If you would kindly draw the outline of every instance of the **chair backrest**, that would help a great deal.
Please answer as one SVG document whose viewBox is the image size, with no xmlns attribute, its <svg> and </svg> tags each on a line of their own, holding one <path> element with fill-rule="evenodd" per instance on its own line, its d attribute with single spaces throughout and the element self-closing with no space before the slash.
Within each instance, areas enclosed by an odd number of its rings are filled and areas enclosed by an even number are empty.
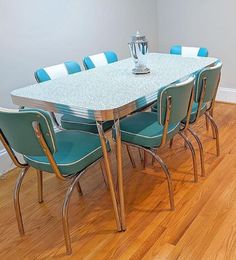
<svg viewBox="0 0 236 260">
<path fill-rule="evenodd" d="M 179 45 L 173 45 L 170 50 L 170 54 L 181 55 L 185 57 L 208 57 L 208 52 L 207 48 L 199 47 L 187 47 Z"/>
<path fill-rule="evenodd" d="M 38 122 L 40 126 L 40 129 L 51 153 L 55 153 L 57 148 L 56 146 L 54 129 L 49 115 L 48 113 L 42 110 L 36 109 L 25 109 L 20 111 L 16 110 L 0 108 L 0 133 L 4 138 L 7 142 L 10 147 L 15 151 L 21 154 L 31 156 L 45 156 L 45 153 L 42 148 L 36 136 L 33 126 L 33 122 Z"/>
<path fill-rule="evenodd" d="M 158 120 L 160 124 L 164 126 L 166 122 L 168 109 L 169 109 L 170 112 L 168 123 L 169 124 L 176 124 L 180 123 L 183 119 L 185 119 L 189 112 L 191 108 L 191 103 L 193 99 L 193 92 L 195 76 L 191 76 L 186 80 L 182 82 L 173 84 L 166 87 L 161 88 L 158 92 L 157 105 Z M 168 107 L 170 104 L 169 108 Z"/>
<path fill-rule="evenodd" d="M 43 82 L 54 79 L 59 78 L 66 77 L 67 75 L 77 73 L 81 71 L 81 68 L 79 64 L 75 62 L 71 61 L 56 65 L 38 69 L 35 73 L 35 75 L 36 81 L 40 83 Z"/>
<path fill-rule="evenodd" d="M 210 102 L 214 101 L 218 87 L 220 79 L 221 74 L 222 62 L 218 61 L 214 66 L 208 67 L 201 71 L 198 74 L 195 86 L 195 92 L 194 101 L 198 103 L 203 102 Z"/>
<path fill-rule="evenodd" d="M 84 57 L 83 62 L 85 69 L 87 70 L 102 66 L 119 61 L 116 53 L 111 51 L 107 51 L 107 52 L 100 53 L 95 55 Z"/>
</svg>

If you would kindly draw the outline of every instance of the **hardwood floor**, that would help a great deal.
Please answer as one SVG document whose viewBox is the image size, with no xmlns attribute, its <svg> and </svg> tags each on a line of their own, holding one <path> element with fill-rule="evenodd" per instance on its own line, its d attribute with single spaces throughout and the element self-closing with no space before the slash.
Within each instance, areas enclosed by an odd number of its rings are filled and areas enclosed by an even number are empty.
<svg viewBox="0 0 236 260">
<path fill-rule="evenodd" d="M 136 170 L 132 168 L 124 148 L 124 182 L 127 232 L 116 233 L 116 226 L 110 196 L 103 182 L 99 166 L 95 167 L 82 177 L 81 184 L 84 194 L 81 198 L 75 190 L 70 207 L 70 226 L 73 254 L 69 257 L 65 255 L 65 250 L 61 219 L 61 206 L 68 184 L 58 180 L 52 175 L 45 173 L 44 178 L 44 204 L 37 204 L 37 178 L 36 173 L 33 169 L 27 174 L 22 187 L 21 198 L 22 212 L 26 233 L 24 237 L 19 237 L 12 200 L 12 191 L 19 170 L 14 170 L 0 179 L 0 259 L 69 259 L 203 259 L 236 259 L 236 105 L 217 103 L 215 111 L 215 117 L 220 130 L 221 157 L 216 157 L 215 142 L 211 137 L 211 132 L 206 132 L 203 118 L 193 129 L 202 137 L 205 153 L 206 178 L 200 177 L 198 183 L 193 183 L 193 172 L 190 152 L 184 148 L 182 140 L 177 137 L 172 149 L 165 147 L 159 151 L 159 155 L 167 164 L 173 176 L 176 209 L 173 213 L 169 209 L 167 186 L 163 172 L 158 164 L 151 166 L 151 157 L 146 169 L 142 170 L 137 151 L 133 150 L 137 167 Z M 198 150 L 198 169 L 200 175 L 200 163 Z M 114 154 L 111 159 L 115 173 Z"/>
</svg>

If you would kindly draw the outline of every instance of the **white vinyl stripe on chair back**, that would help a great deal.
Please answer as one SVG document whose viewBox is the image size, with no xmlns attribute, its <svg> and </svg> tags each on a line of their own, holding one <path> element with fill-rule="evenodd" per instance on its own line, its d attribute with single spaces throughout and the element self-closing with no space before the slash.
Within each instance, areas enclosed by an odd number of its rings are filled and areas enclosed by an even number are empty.
<svg viewBox="0 0 236 260">
<path fill-rule="evenodd" d="M 44 69 L 51 79 L 61 78 L 67 76 L 68 74 L 67 68 L 66 67 L 64 63 L 62 64 L 57 65 L 44 68 Z"/>
<path fill-rule="evenodd" d="M 89 57 L 93 63 L 95 67 L 103 66 L 108 64 L 107 58 L 106 57 L 104 53 L 99 53 L 101 54 L 98 54 L 90 56 Z"/>
<path fill-rule="evenodd" d="M 197 57 L 199 52 L 200 48 L 194 47 L 186 47 L 182 46 L 182 56 L 185 57 Z"/>
</svg>

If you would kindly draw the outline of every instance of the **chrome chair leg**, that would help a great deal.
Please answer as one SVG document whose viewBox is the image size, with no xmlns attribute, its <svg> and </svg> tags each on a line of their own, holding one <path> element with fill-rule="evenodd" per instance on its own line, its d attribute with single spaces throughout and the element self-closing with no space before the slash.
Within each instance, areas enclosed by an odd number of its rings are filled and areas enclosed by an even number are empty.
<svg viewBox="0 0 236 260">
<path fill-rule="evenodd" d="M 39 203 L 43 203 L 43 174 L 41 170 L 37 170 L 38 187 L 38 201 Z"/>
<path fill-rule="evenodd" d="M 131 163 L 133 168 L 136 168 L 136 165 L 132 155 L 130 149 L 128 145 L 126 145 L 127 152 Z"/>
<path fill-rule="evenodd" d="M 69 204 L 72 194 L 73 191 L 75 186 L 77 185 L 78 186 L 80 176 L 81 178 L 82 173 L 76 177 L 72 182 L 67 191 L 64 201 L 62 209 L 62 216 L 63 228 L 65 240 L 66 247 L 66 251 L 68 255 L 72 253 L 71 242 L 70 238 L 69 229 L 68 216 Z"/>
<path fill-rule="evenodd" d="M 141 163 L 143 164 L 143 159 L 142 155 L 141 150 L 142 149 L 138 148 L 139 155 Z"/>
<path fill-rule="evenodd" d="M 212 116 L 207 113 L 204 114 L 208 117 L 208 120 L 209 118 L 211 124 L 214 129 L 216 140 L 215 138 L 216 142 L 216 146 L 217 156 L 220 156 L 220 151 L 219 136 L 219 131 L 217 125 L 212 117 Z"/>
<path fill-rule="evenodd" d="M 100 167 L 102 174 L 104 183 L 107 188 L 108 188 L 108 186 L 105 174 L 104 173 L 103 167 L 103 163 L 104 162 L 100 161 Z"/>
<path fill-rule="evenodd" d="M 174 203 L 174 199 L 172 183 L 171 175 L 169 171 L 167 166 L 162 160 L 155 152 L 148 150 L 147 150 L 155 159 L 161 166 L 167 178 L 168 188 L 170 204 L 171 210 L 174 210 L 175 208 Z"/>
<path fill-rule="evenodd" d="M 207 116 L 205 116 L 206 128 L 208 132 L 209 129 L 209 122 Z"/>
<path fill-rule="evenodd" d="M 204 152 L 202 144 L 200 138 L 198 136 L 192 129 L 188 128 L 189 133 L 190 132 L 197 142 L 199 149 L 200 154 L 201 166 L 201 173 L 202 177 L 205 177 L 206 176 L 205 173 L 204 155 Z"/>
<path fill-rule="evenodd" d="M 21 213 L 19 197 L 21 185 L 24 178 L 29 168 L 29 167 L 22 169 L 17 179 L 14 190 L 14 195 L 13 199 L 14 201 L 14 205 L 16 216 L 19 232 L 21 236 L 24 235 L 24 228 L 22 219 L 22 215 Z"/>
<path fill-rule="evenodd" d="M 143 169 L 147 168 L 146 167 L 147 155 L 146 151 L 144 151 L 143 160 Z"/>
<path fill-rule="evenodd" d="M 76 187 L 79 194 L 80 195 L 82 196 L 83 194 L 83 192 L 79 181 L 78 180 Z"/>
<path fill-rule="evenodd" d="M 179 132 L 179 135 L 184 139 L 185 143 L 189 148 L 191 152 L 192 156 L 193 163 L 194 175 L 194 181 L 197 182 L 198 182 L 197 164 L 196 161 L 196 154 L 193 146 L 187 137 L 181 132 Z"/>
</svg>

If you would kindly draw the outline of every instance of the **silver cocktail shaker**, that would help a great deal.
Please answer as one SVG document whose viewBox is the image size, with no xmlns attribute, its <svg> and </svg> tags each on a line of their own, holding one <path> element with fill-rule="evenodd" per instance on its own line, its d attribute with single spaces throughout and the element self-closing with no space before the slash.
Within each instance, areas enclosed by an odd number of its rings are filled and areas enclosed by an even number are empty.
<svg viewBox="0 0 236 260">
<path fill-rule="evenodd" d="M 146 68 L 147 64 L 148 44 L 148 41 L 147 41 L 145 36 L 140 35 L 139 31 L 138 30 L 135 36 L 132 36 L 132 40 L 129 44 L 130 52 L 135 64 L 135 68 L 131 71 L 135 74 L 146 74 L 150 72 L 150 69 Z"/>
</svg>

